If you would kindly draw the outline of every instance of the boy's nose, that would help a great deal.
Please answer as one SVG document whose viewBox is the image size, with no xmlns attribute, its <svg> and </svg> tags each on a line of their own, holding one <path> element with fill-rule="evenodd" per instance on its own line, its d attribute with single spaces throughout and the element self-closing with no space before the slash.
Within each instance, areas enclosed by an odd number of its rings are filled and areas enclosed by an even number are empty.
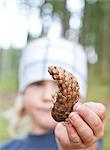
<svg viewBox="0 0 110 150">
<path fill-rule="evenodd" d="M 44 100 L 46 102 L 50 102 L 52 98 L 51 99 L 51 94 L 45 92 L 44 95 L 43 101 Z"/>
<path fill-rule="evenodd" d="M 47 85 L 46 87 L 45 85 L 45 89 L 43 94 L 44 96 L 44 100 L 47 101 L 52 101 L 52 95 L 55 91 L 51 86 Z"/>
</svg>

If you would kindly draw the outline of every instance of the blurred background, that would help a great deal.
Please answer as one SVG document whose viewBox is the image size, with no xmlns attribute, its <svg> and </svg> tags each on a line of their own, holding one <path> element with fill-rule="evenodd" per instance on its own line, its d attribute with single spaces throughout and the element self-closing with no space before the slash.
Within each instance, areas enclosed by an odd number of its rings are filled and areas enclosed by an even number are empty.
<svg viewBox="0 0 110 150">
<path fill-rule="evenodd" d="M 86 101 L 93 101 L 102 102 L 106 106 L 107 110 L 107 118 L 108 116 L 107 124 L 105 129 L 104 142 L 104 150 L 110 150 L 110 142 L 109 144 L 110 136 L 110 66 L 110 28 L 110 0 L 0 0 L 0 143 L 2 143 L 11 138 L 11 137 L 8 131 L 8 120 L 4 118 L 8 118 L 6 111 L 13 103 L 18 91 L 18 69 L 19 61 L 22 49 L 27 43 L 33 40 L 48 34 L 52 38 L 56 38 L 62 34 L 65 38 L 69 40 L 78 42 L 83 45 L 85 51 L 87 55 L 88 63 L 88 90 L 87 97 Z"/>
</svg>

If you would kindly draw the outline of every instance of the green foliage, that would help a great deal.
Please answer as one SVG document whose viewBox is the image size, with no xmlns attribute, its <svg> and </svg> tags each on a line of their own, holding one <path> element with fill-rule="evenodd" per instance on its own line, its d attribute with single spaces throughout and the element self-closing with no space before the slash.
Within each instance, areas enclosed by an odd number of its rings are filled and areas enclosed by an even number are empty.
<svg viewBox="0 0 110 150">
<path fill-rule="evenodd" d="M 4 74 L 4 75 L 0 77 L 0 93 L 4 92 L 2 93 L 6 92 L 4 93 L 16 92 L 18 88 L 17 85 L 18 82 L 17 77 L 17 71 L 16 73 L 14 72 L 15 73 L 10 73 Z"/>
<path fill-rule="evenodd" d="M 54 100 L 56 100 L 58 96 L 58 92 L 56 92 L 51 95 Z"/>
<path fill-rule="evenodd" d="M 89 101 L 93 100 L 92 101 L 102 102 L 106 103 L 104 102 L 109 102 L 110 94 L 109 95 L 110 86 L 109 82 L 103 78 L 102 74 L 97 74 L 95 69 L 94 66 L 90 65 L 89 68 L 88 77 L 89 75 L 88 82 L 88 87 L 87 100 Z"/>
<path fill-rule="evenodd" d="M 0 143 L 2 143 L 9 139 L 10 139 L 10 137 L 8 129 L 8 121 L 6 120 L 2 117 L 0 117 Z"/>
<path fill-rule="evenodd" d="M 64 112 L 63 117 L 64 118 L 66 119 L 69 114 L 69 112 Z"/>
<path fill-rule="evenodd" d="M 104 140 L 104 146 L 103 150 L 109 150 L 110 148 L 110 104 L 108 103 L 105 104 L 105 105 L 107 109 L 107 114 L 106 112 L 107 116 L 107 121 L 105 129 Z"/>
<path fill-rule="evenodd" d="M 95 48 L 96 52 L 98 55 L 98 61 L 94 68 L 96 68 L 96 74 L 98 71 L 98 74 L 102 74 L 104 80 L 107 79 L 109 83 L 110 81 L 110 74 L 109 76 L 110 68 L 109 66 L 110 62 L 110 42 L 109 43 L 110 35 L 110 29 L 109 31 L 110 23 L 110 16 L 109 18 L 110 10 L 110 2 L 108 1 L 97 1 L 96 3 L 92 4 L 92 5 L 87 2 L 86 1 L 86 6 L 84 12 L 83 24 L 80 36 L 80 41 L 85 47 L 88 46 L 92 46 Z"/>
<path fill-rule="evenodd" d="M 103 76 L 101 74 L 97 75 L 92 67 L 90 67 L 89 70 L 89 79 L 88 88 L 87 101 L 89 101 L 100 102 L 104 104 L 107 110 L 106 114 L 107 116 L 107 123 L 105 128 L 104 141 L 104 145 L 103 150 L 109 150 L 110 148 L 110 141 L 109 143 L 110 139 L 110 91 L 109 93 L 110 89 L 110 85 L 109 82 L 106 81 L 108 80 L 104 80 Z"/>
<path fill-rule="evenodd" d="M 59 0 L 47 0 L 47 2 L 51 3 L 55 12 L 62 12 L 65 2 L 65 0 L 57 1 Z"/>
</svg>

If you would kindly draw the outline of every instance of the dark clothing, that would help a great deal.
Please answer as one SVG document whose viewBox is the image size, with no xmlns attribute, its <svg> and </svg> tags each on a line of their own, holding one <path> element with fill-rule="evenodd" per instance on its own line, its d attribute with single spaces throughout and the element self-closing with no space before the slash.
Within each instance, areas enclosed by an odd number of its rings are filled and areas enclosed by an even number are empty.
<svg viewBox="0 0 110 150">
<path fill-rule="evenodd" d="M 58 150 L 57 144 L 55 138 L 54 134 L 55 133 L 51 132 L 50 133 L 42 135 L 35 135 L 29 134 L 26 138 L 17 140 L 12 140 L 4 144 L 0 147 L 0 150 Z M 102 150 L 102 140 L 103 139 L 99 140 L 98 145 L 98 150 Z"/>
<path fill-rule="evenodd" d="M 57 144 L 55 140 L 55 137 L 53 132 L 50 132 L 50 133 L 42 135 L 37 135 L 39 136 L 35 135 L 29 134 L 26 138 L 17 140 L 12 140 L 4 144 L 0 147 L 0 150 L 58 150 Z"/>
<path fill-rule="evenodd" d="M 100 139 L 98 142 L 98 150 L 103 150 L 103 139 Z"/>
</svg>

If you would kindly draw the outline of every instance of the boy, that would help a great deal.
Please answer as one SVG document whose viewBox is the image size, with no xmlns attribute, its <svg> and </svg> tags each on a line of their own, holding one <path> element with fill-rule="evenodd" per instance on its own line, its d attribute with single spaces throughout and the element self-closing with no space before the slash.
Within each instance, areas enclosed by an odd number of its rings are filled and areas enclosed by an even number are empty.
<svg viewBox="0 0 110 150">
<path fill-rule="evenodd" d="M 52 99 L 51 96 L 54 92 L 58 90 L 57 85 L 53 81 L 47 70 L 48 70 L 48 66 L 54 65 L 63 67 L 72 73 L 77 77 L 80 87 L 80 95 L 83 100 L 86 94 L 87 67 L 86 56 L 81 46 L 63 39 L 60 39 L 51 41 L 47 38 L 42 38 L 29 44 L 24 50 L 21 58 L 20 69 L 19 83 L 20 83 L 19 87 L 19 91 L 21 98 L 17 101 L 21 102 L 19 106 L 15 111 L 15 116 L 11 117 L 16 130 L 18 126 L 17 122 L 22 123 L 22 120 L 28 119 L 28 121 L 25 125 L 23 130 L 20 132 L 24 132 L 26 130 L 27 134 L 25 138 L 20 139 L 12 140 L 2 146 L 0 150 L 62 150 L 94 150 L 98 149 L 96 142 L 102 137 L 104 132 L 105 118 L 105 108 L 102 104 L 98 103 L 92 103 L 94 102 L 86 103 L 78 102 L 74 107 L 68 118 L 69 121 L 64 123 L 63 122 L 59 123 L 55 122 L 51 116 Z"/>
</svg>

